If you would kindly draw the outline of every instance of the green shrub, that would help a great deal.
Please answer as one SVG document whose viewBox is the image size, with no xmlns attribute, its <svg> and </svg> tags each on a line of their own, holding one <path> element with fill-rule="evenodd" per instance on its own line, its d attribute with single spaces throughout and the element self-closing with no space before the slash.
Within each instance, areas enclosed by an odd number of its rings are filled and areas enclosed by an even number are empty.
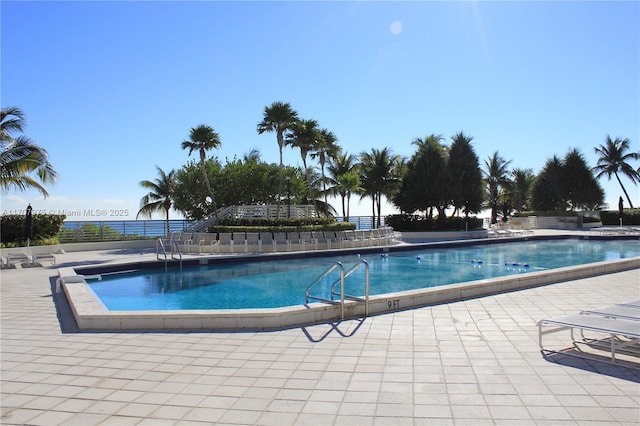
<svg viewBox="0 0 640 426">
<path fill-rule="evenodd" d="M 622 222 L 624 226 L 635 226 L 640 225 L 640 209 L 637 208 L 633 209 L 623 209 L 623 220 Z M 603 225 L 613 225 L 618 226 L 620 225 L 619 214 L 618 210 L 602 210 L 601 213 L 601 218 Z"/>
<path fill-rule="evenodd" d="M 37 245 L 56 244 L 59 242 L 58 235 L 66 218 L 66 215 L 40 214 L 33 214 L 33 237 L 30 241 L 30 245 Z M 25 232 L 25 215 L 2 215 L 0 218 L 0 240 L 5 247 L 11 247 L 26 245 Z"/>
</svg>

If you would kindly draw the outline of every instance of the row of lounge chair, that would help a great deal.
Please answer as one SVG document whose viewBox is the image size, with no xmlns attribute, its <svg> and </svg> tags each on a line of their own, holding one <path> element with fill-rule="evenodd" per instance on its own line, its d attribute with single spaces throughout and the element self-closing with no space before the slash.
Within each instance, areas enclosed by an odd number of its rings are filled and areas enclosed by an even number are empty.
<svg viewBox="0 0 640 426">
<path fill-rule="evenodd" d="M 507 237 L 519 237 L 523 236 L 532 235 L 534 231 L 527 229 L 491 229 L 487 231 L 488 238 Z"/>
<path fill-rule="evenodd" d="M 600 235 L 625 235 L 640 236 L 640 227 L 634 226 L 620 226 L 616 227 L 602 227 L 592 228 L 590 232 L 596 233 Z"/>
<path fill-rule="evenodd" d="M 297 251 L 378 246 L 392 244 L 398 240 L 398 236 L 389 226 L 370 230 L 324 231 L 294 232 L 267 232 L 203 233 L 175 233 L 170 236 L 171 243 L 182 253 L 253 253 Z"/>
<path fill-rule="evenodd" d="M 556 353 L 590 359 L 594 359 L 615 364 L 619 363 L 617 355 L 622 354 L 631 356 L 633 361 L 640 356 L 640 299 L 595 309 L 585 310 L 577 314 L 542 320 L 538 322 L 539 334 L 539 345 L 542 353 Z M 572 347 L 559 350 L 546 347 L 543 342 L 543 336 L 563 330 L 570 330 Z M 608 353 L 607 357 L 600 356 L 597 351 L 604 351 Z M 633 368 L 640 368 L 640 364 L 639 365 L 624 363 Z M 629 357 L 625 357 L 625 361 L 629 361 Z"/>
<path fill-rule="evenodd" d="M 45 253 L 40 254 L 36 253 L 29 255 L 22 253 L 10 253 L 5 257 L 0 257 L 0 268 L 4 269 L 16 267 L 17 265 L 24 266 L 40 266 L 46 261 L 50 262 L 53 264 L 57 263 L 54 255 L 49 253 L 43 254 Z"/>
</svg>

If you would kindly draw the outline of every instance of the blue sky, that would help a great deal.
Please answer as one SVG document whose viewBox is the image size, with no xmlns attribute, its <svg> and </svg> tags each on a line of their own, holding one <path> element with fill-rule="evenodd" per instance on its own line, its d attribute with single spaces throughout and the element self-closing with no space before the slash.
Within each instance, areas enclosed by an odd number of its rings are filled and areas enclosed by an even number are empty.
<svg viewBox="0 0 640 426">
<path fill-rule="evenodd" d="M 276 135 L 255 132 L 265 106 L 275 101 L 289 102 L 302 118 L 312 118 L 336 134 L 343 149 L 353 154 L 388 147 L 407 158 L 414 152 L 413 139 L 433 133 L 449 138 L 460 130 L 474 137 L 474 148 L 482 163 L 497 150 L 515 168 L 531 168 L 536 174 L 553 154 L 562 157 L 572 148 L 580 148 L 591 167 L 597 162 L 594 147 L 604 143 L 606 136 L 629 138 L 633 151 L 640 151 L 640 3 L 636 2 L 227 2 L 25 2 L 1 1 L 1 105 L 21 107 L 28 117 L 25 134 L 47 150 L 60 178 L 47 199 L 34 192 L 2 194 L 2 213 L 22 212 L 29 202 L 36 211 L 81 213 L 72 220 L 121 219 L 110 212 L 126 210 L 125 219 L 134 219 L 145 191 L 138 182 L 157 177 L 155 165 L 167 171 L 191 160 L 179 144 L 188 137 L 190 128 L 202 123 L 210 125 L 221 135 L 222 147 L 214 153 L 223 161 L 257 148 L 265 161 L 278 163 Z M 612 209 L 622 193 L 616 180 L 600 180 Z M 285 164 L 300 165 L 299 152 L 285 148 Z M 370 214 L 370 200 L 352 206 L 352 214 Z M 639 190 L 627 179 L 623 180 L 635 204 L 640 204 Z M 387 204 L 382 214 L 394 212 Z"/>
</svg>

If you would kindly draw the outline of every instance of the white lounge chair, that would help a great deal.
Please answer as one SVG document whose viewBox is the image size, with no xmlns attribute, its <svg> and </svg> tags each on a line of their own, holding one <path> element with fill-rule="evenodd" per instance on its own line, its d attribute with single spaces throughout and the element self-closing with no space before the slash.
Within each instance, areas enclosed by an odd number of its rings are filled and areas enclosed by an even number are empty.
<svg viewBox="0 0 640 426">
<path fill-rule="evenodd" d="M 603 316 L 611 318 L 616 318 L 630 320 L 640 321 L 640 307 L 621 306 L 617 305 L 612 305 L 599 308 L 581 311 L 581 314 L 586 315 L 596 315 Z"/>
<path fill-rule="evenodd" d="M 199 248 L 199 253 L 202 254 L 202 249 L 206 247 L 211 247 L 207 250 L 213 251 L 213 247 L 217 245 L 217 233 L 200 233 L 197 240 Z"/>
<path fill-rule="evenodd" d="M 225 252 L 229 252 L 234 253 L 234 239 L 232 233 L 222 233 L 222 232 L 218 234 L 218 238 L 215 244 L 216 250 L 219 254 L 222 247 Z"/>
<path fill-rule="evenodd" d="M 260 248 L 260 246 L 259 233 L 255 232 L 247 232 L 245 235 L 245 239 L 244 243 L 245 249 L 245 253 L 250 252 L 248 251 L 254 252 L 258 252 Z M 255 251 L 251 251 L 251 247 L 255 247 Z"/>
<path fill-rule="evenodd" d="M 273 232 L 259 232 L 259 252 L 275 252 L 277 251 L 276 247 L 276 243 L 273 236 Z"/>
<path fill-rule="evenodd" d="M 315 249 L 317 249 L 317 241 L 313 236 L 312 232 L 306 231 L 304 231 L 299 233 L 299 239 L 298 241 L 301 246 L 302 251 L 306 250 L 306 245 L 309 244 L 313 244 Z"/>
<path fill-rule="evenodd" d="M 369 246 L 370 244 L 370 238 L 371 232 L 368 230 L 364 230 L 360 229 L 354 231 L 355 240 L 357 243 L 359 247 Z"/>
<path fill-rule="evenodd" d="M 623 349 L 636 347 L 640 341 L 640 321 L 623 319 L 597 315 L 576 314 L 538 321 L 539 335 L 539 345 L 542 352 L 555 353 L 589 359 L 594 359 L 617 364 L 616 353 Z M 545 347 L 543 343 L 543 336 L 565 330 L 570 330 L 572 347 L 559 350 Z M 599 358 L 595 354 L 584 351 L 587 347 L 607 350 L 610 354 L 608 360 Z M 584 331 L 592 332 L 606 337 L 605 339 L 585 338 Z M 580 337 L 576 336 L 575 331 L 580 331 Z"/>
<path fill-rule="evenodd" d="M 340 247 L 340 248 L 344 248 L 346 243 L 349 241 L 349 234 L 348 232 L 352 233 L 354 231 L 349 231 L 343 230 L 341 231 L 336 231 L 336 240 Z"/>
<path fill-rule="evenodd" d="M 291 241 L 289 235 L 285 232 L 274 232 L 273 235 L 274 242 L 273 243 L 274 247 L 274 251 L 280 251 L 281 246 L 284 246 L 285 251 L 291 251 Z"/>
<path fill-rule="evenodd" d="M 56 263 L 56 259 L 53 253 L 40 253 L 38 254 L 34 254 L 32 259 L 34 264 L 41 265 L 43 261 L 48 261 L 55 265 Z"/>
<path fill-rule="evenodd" d="M 11 253 L 7 255 L 7 263 L 8 267 L 12 267 L 13 265 L 20 264 L 20 265 L 24 264 L 31 265 L 32 263 L 32 258 L 29 256 L 25 254 L 21 253 Z"/>
<path fill-rule="evenodd" d="M 640 299 L 636 300 L 628 301 L 617 304 L 619 306 L 626 306 L 640 308 Z"/>
<path fill-rule="evenodd" d="M 348 242 L 350 243 L 352 248 L 356 246 L 356 240 L 357 242 L 355 230 L 346 230 L 344 231 L 343 232 L 344 242 Z"/>
<path fill-rule="evenodd" d="M 335 232 L 313 231 L 312 235 L 316 242 L 318 248 L 323 249 L 331 249 L 332 242 L 335 237 Z"/>
</svg>

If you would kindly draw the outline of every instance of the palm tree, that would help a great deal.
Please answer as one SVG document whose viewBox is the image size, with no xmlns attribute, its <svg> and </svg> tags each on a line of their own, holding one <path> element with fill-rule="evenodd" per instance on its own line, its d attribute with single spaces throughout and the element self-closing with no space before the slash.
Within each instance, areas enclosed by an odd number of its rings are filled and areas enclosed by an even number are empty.
<svg viewBox="0 0 640 426">
<path fill-rule="evenodd" d="M 595 148 L 595 152 L 599 155 L 596 166 L 592 169 L 596 172 L 596 179 L 606 175 L 610 180 L 612 174 L 615 176 L 625 195 L 629 204 L 630 208 L 634 208 L 631 200 L 619 176 L 619 172 L 628 177 L 633 183 L 640 182 L 640 167 L 637 171 L 627 162 L 630 160 L 640 160 L 640 153 L 636 152 L 631 152 L 627 153 L 630 143 L 628 138 L 622 140 L 618 138 L 612 140 L 608 135 L 605 144 Z"/>
<path fill-rule="evenodd" d="M 303 119 L 295 122 L 286 137 L 285 144 L 298 148 L 301 156 L 305 173 L 305 184 L 311 198 L 315 200 L 314 194 L 312 193 L 313 187 L 310 182 L 309 170 L 307 166 L 307 158 L 308 154 L 316 149 L 319 131 L 317 121 L 310 119 Z"/>
<path fill-rule="evenodd" d="M 212 149 L 216 149 L 220 147 L 221 143 L 219 136 L 212 127 L 202 124 L 192 129 L 191 128 L 189 140 L 182 141 L 182 149 L 189 150 L 188 156 L 194 151 L 198 151 L 200 156 L 200 166 L 207 189 L 212 201 L 213 209 L 217 220 L 218 218 L 217 207 L 213 190 L 206 172 L 205 162 L 206 160 L 206 152 Z"/>
<path fill-rule="evenodd" d="M 10 142 L 12 139 L 11 133 L 18 132 L 23 132 L 25 125 L 25 116 L 22 110 L 16 107 L 9 107 L 0 109 L 0 143 L 6 142 Z"/>
<path fill-rule="evenodd" d="M 141 199 L 139 212 L 137 214 L 136 219 L 140 216 L 146 216 L 151 217 L 154 212 L 158 212 L 165 213 L 166 217 L 166 223 L 167 237 L 170 233 L 170 229 L 169 212 L 174 203 L 175 188 L 176 182 L 176 171 L 172 169 L 169 173 L 165 173 L 160 167 L 156 166 L 159 176 L 154 181 L 144 180 L 139 183 L 142 187 L 151 191 Z"/>
<path fill-rule="evenodd" d="M 49 195 L 43 184 L 53 184 L 57 178 L 57 174 L 48 160 L 48 154 L 45 149 L 35 144 L 28 137 L 20 136 L 5 146 L 0 154 L 0 186 L 5 193 L 11 188 L 23 191 L 30 189 L 35 189 L 45 197 Z M 28 174 L 35 172 L 37 179 Z"/>
<path fill-rule="evenodd" d="M 380 227 L 381 223 L 380 217 L 381 213 L 381 200 L 383 195 L 390 196 L 397 186 L 399 179 L 399 170 L 403 162 L 401 156 L 394 155 L 390 149 L 386 147 L 381 150 L 373 148 L 370 153 L 364 152 L 360 154 L 360 158 L 361 164 L 360 169 L 363 189 L 364 189 L 362 197 L 372 197 L 372 203 L 373 219 L 376 223 L 376 211 L 377 213 L 377 226 Z"/>
<path fill-rule="evenodd" d="M 259 162 L 261 159 L 261 154 L 259 150 L 255 148 L 252 148 L 251 150 L 243 155 L 243 161 L 244 163 L 253 162 Z"/>
<path fill-rule="evenodd" d="M 6 193 L 11 187 L 21 191 L 29 189 L 34 189 L 38 191 L 45 197 L 49 195 L 43 185 L 48 184 L 53 184 L 57 178 L 57 174 L 48 160 L 48 154 L 45 149 L 34 143 L 28 137 L 21 135 L 13 139 L 12 132 L 22 132 L 25 125 L 24 114 L 18 107 L 10 107 L 0 109 L 0 147 L 2 151 L 0 155 L 0 188 Z M 36 177 L 31 176 L 30 173 L 35 173 Z"/>
<path fill-rule="evenodd" d="M 324 128 L 318 132 L 318 138 L 315 152 L 311 153 L 311 158 L 313 159 L 317 158 L 321 168 L 321 174 L 324 198 L 324 203 L 327 204 L 327 194 L 325 168 L 326 163 L 329 162 L 340 153 L 341 149 L 337 144 L 338 140 L 334 133 Z"/>
<path fill-rule="evenodd" d="M 508 173 L 508 167 L 512 160 L 506 161 L 496 152 L 485 161 L 485 170 L 483 170 L 485 181 L 486 189 L 488 193 L 488 198 L 492 213 L 491 214 L 491 223 L 493 224 L 497 223 L 497 208 L 500 195 L 509 184 Z"/>
<path fill-rule="evenodd" d="M 328 167 L 329 176 L 328 180 L 331 186 L 329 190 L 333 195 L 340 195 L 342 206 L 342 213 L 348 222 L 349 212 L 349 204 L 350 196 L 355 193 L 359 193 L 361 188 L 361 184 L 357 169 L 356 158 L 351 154 L 339 152 Z M 347 203 L 345 208 L 345 198 Z"/>
<path fill-rule="evenodd" d="M 350 199 L 352 194 L 362 194 L 362 188 L 359 174 L 354 170 L 338 176 L 336 190 L 340 195 L 342 199 L 342 208 L 345 222 L 349 222 L 350 212 Z M 345 210 L 345 196 L 346 198 L 346 213 Z"/>
<path fill-rule="evenodd" d="M 279 214 L 283 182 L 283 172 L 284 168 L 283 161 L 283 149 L 285 144 L 284 133 L 292 128 L 294 124 L 298 119 L 297 112 L 293 110 L 290 104 L 278 101 L 264 108 L 263 119 L 257 126 L 257 131 L 259 135 L 265 132 L 275 132 L 279 149 L 280 167 L 279 173 L 278 194 L 278 216 Z"/>
<path fill-rule="evenodd" d="M 521 212 L 531 208 L 531 193 L 535 178 L 535 176 L 532 169 L 528 168 L 524 169 L 516 168 L 511 171 L 510 192 L 511 203 L 513 208 L 518 211 Z"/>
</svg>

